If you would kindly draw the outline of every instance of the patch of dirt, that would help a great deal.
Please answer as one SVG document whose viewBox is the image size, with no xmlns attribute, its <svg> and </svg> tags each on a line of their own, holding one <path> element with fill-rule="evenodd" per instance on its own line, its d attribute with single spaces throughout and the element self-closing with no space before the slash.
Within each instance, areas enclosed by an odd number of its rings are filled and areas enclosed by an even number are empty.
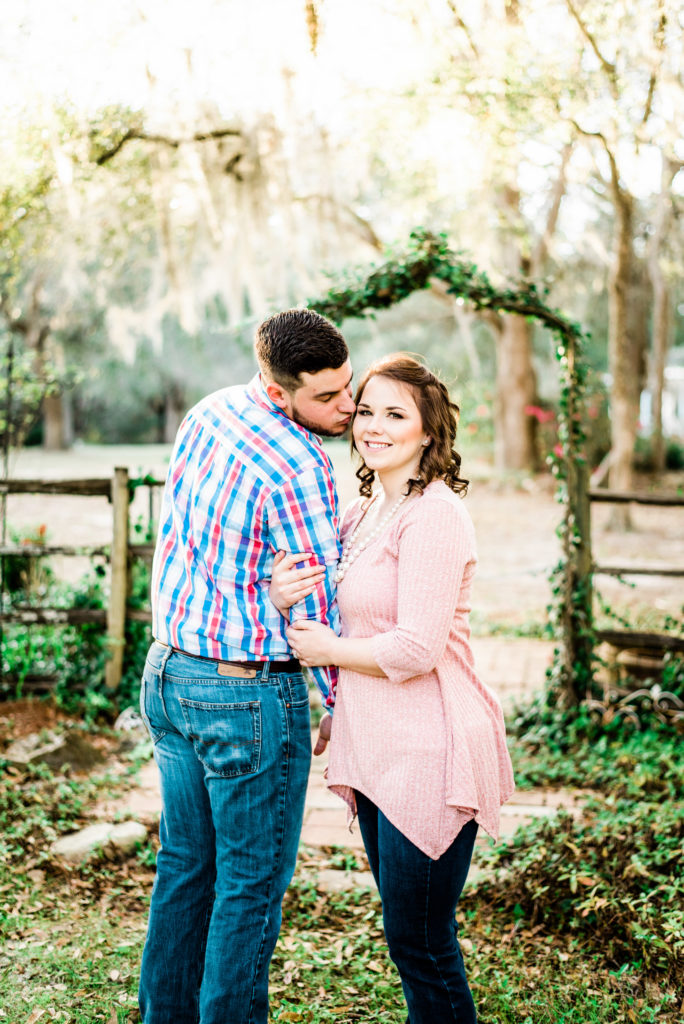
<svg viewBox="0 0 684 1024">
<path fill-rule="evenodd" d="M 88 773 L 95 764 L 99 764 L 117 751 L 121 745 L 121 737 L 97 731 L 83 732 L 83 722 L 69 715 L 56 706 L 53 700 L 27 697 L 18 700 L 0 701 L 0 751 L 5 751 L 13 741 L 44 732 L 70 732 L 68 760 L 74 772 Z"/>
<path fill-rule="evenodd" d="M 56 707 L 52 701 L 24 698 L 17 700 L 0 702 L 0 742 L 3 746 L 15 739 L 21 738 L 46 729 L 53 729 L 59 722 L 68 721 L 68 717 Z"/>
</svg>

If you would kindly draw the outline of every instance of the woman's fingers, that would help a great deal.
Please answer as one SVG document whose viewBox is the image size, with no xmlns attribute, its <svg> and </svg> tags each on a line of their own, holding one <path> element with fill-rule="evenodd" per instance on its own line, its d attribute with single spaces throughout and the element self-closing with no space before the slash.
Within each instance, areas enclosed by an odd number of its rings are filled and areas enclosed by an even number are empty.
<svg viewBox="0 0 684 1024">
<path fill-rule="evenodd" d="M 289 626 L 285 632 L 289 635 L 291 631 L 305 631 L 321 624 L 313 620 L 303 619 L 295 619 Z"/>
<path fill-rule="evenodd" d="M 294 570 L 294 571 L 299 579 L 306 579 L 325 576 L 326 572 L 326 568 L 324 565 L 316 564 L 317 565 L 303 567 L 303 568 Z"/>
<path fill-rule="evenodd" d="M 307 561 L 315 556 L 310 552 L 304 552 L 286 553 L 282 551 L 278 551 L 274 558 L 274 566 L 279 565 L 281 569 L 292 569 L 298 562 Z"/>
</svg>

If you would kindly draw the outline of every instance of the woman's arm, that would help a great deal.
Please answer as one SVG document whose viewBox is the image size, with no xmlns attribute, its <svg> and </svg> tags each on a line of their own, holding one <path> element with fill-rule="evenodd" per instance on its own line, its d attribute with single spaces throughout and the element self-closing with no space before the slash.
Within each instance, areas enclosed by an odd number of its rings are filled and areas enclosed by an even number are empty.
<svg viewBox="0 0 684 1024">
<path fill-rule="evenodd" d="M 288 641 L 292 650 L 303 664 L 310 667 L 318 665 L 331 665 L 374 676 L 384 676 L 385 674 L 376 661 L 373 652 L 374 638 L 345 638 L 337 636 L 331 629 L 311 620 L 296 620 L 287 630 Z"/>
<path fill-rule="evenodd" d="M 426 496 L 424 505 L 417 503 L 400 528 L 398 566 L 397 622 L 393 629 L 367 638 L 339 638 L 329 629 L 309 620 L 295 620 L 287 631 L 288 641 L 305 665 L 334 665 L 373 676 L 385 676 L 399 683 L 432 670 L 444 651 L 454 616 L 466 564 L 474 557 L 474 533 L 468 516 L 447 501 Z"/>
<path fill-rule="evenodd" d="M 427 495 L 416 503 L 400 527 L 398 571 L 397 624 L 393 629 L 376 635 L 371 641 L 373 658 L 385 675 L 394 682 L 402 682 L 431 671 L 442 656 L 452 627 L 466 565 L 475 558 L 474 530 L 467 512 L 448 499 Z"/>
</svg>

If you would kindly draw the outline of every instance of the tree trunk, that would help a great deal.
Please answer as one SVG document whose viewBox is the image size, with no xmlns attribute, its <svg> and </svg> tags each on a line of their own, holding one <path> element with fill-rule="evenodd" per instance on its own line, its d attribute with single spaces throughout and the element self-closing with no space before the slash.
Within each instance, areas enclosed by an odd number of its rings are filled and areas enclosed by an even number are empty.
<svg viewBox="0 0 684 1024">
<path fill-rule="evenodd" d="M 532 326 L 525 318 L 512 314 L 506 314 L 501 317 L 501 329 L 497 347 L 497 366 L 495 412 L 495 464 L 497 468 L 510 470 L 523 469 L 534 470 L 537 466 L 536 437 L 536 422 L 525 409 L 536 402 L 536 375 L 532 361 Z"/>
<path fill-rule="evenodd" d="M 628 491 L 633 490 L 633 456 L 637 430 L 639 401 L 638 373 L 632 357 L 636 349 L 636 341 L 632 334 L 629 312 L 630 292 L 634 277 L 635 254 L 633 248 L 633 198 L 621 188 L 614 188 L 615 216 L 613 263 L 609 278 L 609 367 L 611 375 L 611 417 L 612 423 L 610 485 L 613 490 Z M 628 506 L 617 505 L 610 522 L 614 529 L 628 530 L 631 526 Z"/>
<path fill-rule="evenodd" d="M 71 441 L 69 429 L 68 405 L 60 392 L 43 397 L 43 446 L 45 450 L 52 451 L 65 450 L 70 447 Z"/>
<path fill-rule="evenodd" d="M 164 443 L 172 444 L 175 440 L 177 432 L 186 410 L 183 396 L 177 393 L 176 388 L 172 388 L 166 392 L 164 399 L 164 420 L 163 439 Z"/>
<path fill-rule="evenodd" d="M 670 296 L 658 258 L 651 262 L 650 275 L 653 288 L 652 345 L 652 369 L 651 380 L 653 401 L 652 412 L 652 437 L 654 469 L 658 472 L 665 470 L 665 448 L 662 417 L 662 404 L 664 385 L 666 359 L 669 346 L 669 318 Z"/>
<path fill-rule="evenodd" d="M 662 254 L 672 218 L 672 205 L 670 191 L 673 179 L 682 164 L 668 159 L 663 153 L 662 159 L 661 186 L 654 222 L 654 230 L 649 243 L 648 268 L 653 292 L 651 385 L 653 398 L 653 409 L 652 436 L 654 467 L 658 473 L 665 469 L 665 448 L 662 419 L 662 402 L 666 360 L 670 342 L 671 319 L 670 314 L 670 294 L 663 266 Z"/>
</svg>

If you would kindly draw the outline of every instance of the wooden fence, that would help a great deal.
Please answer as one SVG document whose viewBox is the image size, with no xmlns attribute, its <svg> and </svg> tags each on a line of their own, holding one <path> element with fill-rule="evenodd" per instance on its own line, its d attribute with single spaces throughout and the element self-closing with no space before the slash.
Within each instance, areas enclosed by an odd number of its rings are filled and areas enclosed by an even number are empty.
<svg viewBox="0 0 684 1024">
<path fill-rule="evenodd" d="M 70 495 L 85 497 L 106 497 L 112 505 L 112 545 L 100 546 L 0 545 L 0 557 L 42 558 L 54 555 L 106 558 L 110 566 L 110 589 L 107 608 L 54 607 L 44 606 L 16 606 L 8 611 L 0 611 L 0 623 L 30 625 L 71 625 L 100 624 L 105 627 L 109 652 L 105 673 L 105 685 L 112 691 L 118 687 L 122 675 L 126 620 L 151 622 L 151 611 L 144 609 L 132 609 L 127 606 L 130 584 L 130 570 L 133 558 L 151 559 L 154 548 L 153 543 L 132 543 L 129 534 L 129 511 L 131 499 L 137 487 L 162 488 L 165 481 L 146 477 L 141 480 L 131 480 L 127 468 L 115 468 L 112 478 L 96 478 L 53 481 L 25 479 L 7 479 L 0 482 L 0 495 L 19 494 Z"/>
<path fill-rule="evenodd" d="M 151 478 L 131 479 L 126 468 L 116 468 L 112 478 L 77 479 L 58 481 L 11 479 L 0 481 L 0 495 L 25 494 L 104 496 L 109 499 L 112 509 L 112 545 L 96 546 L 0 545 L 0 558 L 16 556 L 42 558 L 52 555 L 103 557 L 109 561 L 111 582 L 107 609 L 17 606 L 0 614 L 0 629 L 4 624 L 45 625 L 78 625 L 93 623 L 106 627 L 109 656 L 106 666 L 106 686 L 113 691 L 118 687 L 122 674 L 126 621 L 151 622 L 151 610 L 128 608 L 131 564 L 136 557 L 151 560 L 154 548 L 153 543 L 132 543 L 129 536 L 130 500 L 138 487 L 150 488 L 150 524 L 152 520 L 151 491 L 164 485 L 164 481 Z M 580 565 L 579 581 L 586 590 L 590 609 L 593 575 L 655 575 L 684 577 L 684 567 L 670 567 L 598 565 L 593 561 L 591 543 L 591 505 L 598 502 L 627 503 L 655 506 L 684 507 L 684 497 L 677 495 L 647 495 L 600 490 L 589 490 L 585 477 L 581 485 L 577 527 Z M 684 639 L 672 634 L 603 629 L 596 632 L 596 638 L 619 648 L 640 648 L 656 651 L 684 651 Z M 572 637 L 574 645 L 586 641 L 586 637 Z"/>
<path fill-rule="evenodd" d="M 578 519 L 578 531 L 583 552 L 581 563 L 583 568 L 582 585 L 586 588 L 587 604 L 591 608 L 591 595 L 594 575 L 604 575 L 617 577 L 628 576 L 647 576 L 684 577 L 684 566 L 658 567 L 646 565 L 602 565 L 595 562 L 592 555 L 591 505 L 595 503 L 628 504 L 638 504 L 643 506 L 676 507 L 684 508 L 684 496 L 673 494 L 647 495 L 634 492 L 621 492 L 590 488 L 586 485 L 583 490 Z M 596 639 L 606 642 L 619 649 L 637 648 L 655 653 L 670 651 L 684 652 L 684 639 L 671 633 L 638 631 L 625 629 L 602 629 L 595 632 Z"/>
</svg>

